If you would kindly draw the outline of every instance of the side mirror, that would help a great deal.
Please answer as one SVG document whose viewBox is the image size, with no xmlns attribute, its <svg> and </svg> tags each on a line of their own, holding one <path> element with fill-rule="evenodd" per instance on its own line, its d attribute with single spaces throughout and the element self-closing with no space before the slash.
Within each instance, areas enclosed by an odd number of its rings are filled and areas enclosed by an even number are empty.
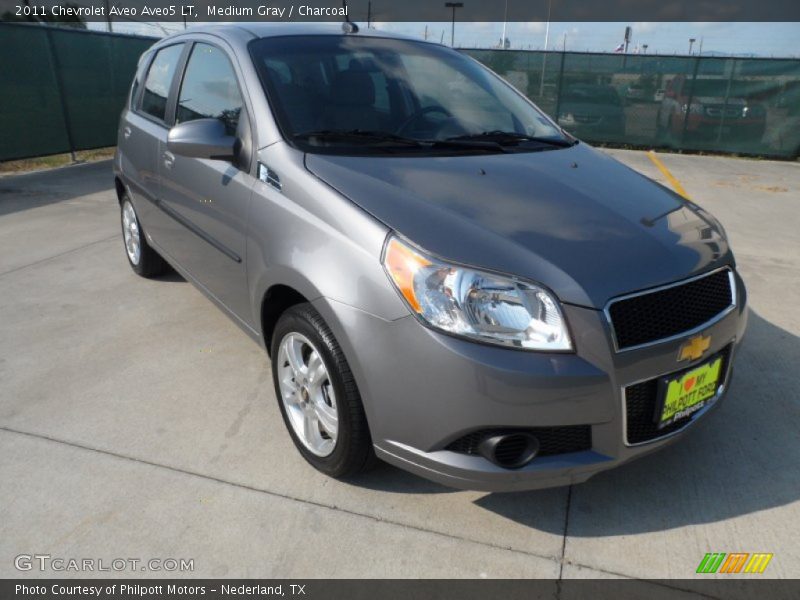
<svg viewBox="0 0 800 600">
<path fill-rule="evenodd" d="M 167 149 L 177 155 L 189 157 L 219 160 L 232 160 L 235 156 L 235 150 L 236 138 L 227 135 L 224 123 L 218 119 L 207 118 L 180 123 L 169 130 L 167 141 Z"/>
</svg>

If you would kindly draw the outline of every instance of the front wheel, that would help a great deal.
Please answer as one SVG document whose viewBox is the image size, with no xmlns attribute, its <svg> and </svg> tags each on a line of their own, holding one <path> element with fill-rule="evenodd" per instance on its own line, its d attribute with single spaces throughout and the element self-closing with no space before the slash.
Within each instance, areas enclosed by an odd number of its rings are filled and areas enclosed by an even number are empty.
<svg viewBox="0 0 800 600">
<path fill-rule="evenodd" d="M 164 260 L 148 243 L 130 198 L 126 194 L 121 203 L 121 222 L 123 237 L 127 258 L 132 269 L 139 275 L 143 277 L 153 277 L 161 274 L 167 270 L 167 264 Z"/>
<path fill-rule="evenodd" d="M 271 350 L 273 379 L 277 398 L 284 421 L 295 445 L 305 459 L 318 470 L 332 477 L 339 478 L 351 476 L 367 469 L 373 463 L 374 453 L 361 399 L 352 373 L 341 349 L 324 320 L 310 304 L 301 304 L 290 308 L 279 319 L 274 331 Z"/>
</svg>

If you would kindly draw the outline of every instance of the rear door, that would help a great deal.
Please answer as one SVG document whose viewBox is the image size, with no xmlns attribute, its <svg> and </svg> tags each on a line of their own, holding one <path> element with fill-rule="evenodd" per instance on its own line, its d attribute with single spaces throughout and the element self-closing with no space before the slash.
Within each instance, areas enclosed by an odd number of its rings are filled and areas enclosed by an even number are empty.
<svg viewBox="0 0 800 600">
<path fill-rule="evenodd" d="M 121 169 L 130 188 L 137 213 L 146 233 L 155 240 L 157 246 L 167 238 L 168 232 L 163 230 L 170 225 L 156 207 L 160 196 L 159 167 L 160 149 L 167 139 L 169 113 L 168 98 L 186 47 L 183 42 L 159 48 L 143 67 L 142 80 L 132 92 L 132 110 L 125 111 L 120 127 L 119 137 Z"/>
<path fill-rule="evenodd" d="M 229 134 L 239 139 L 239 156 L 233 161 L 199 159 L 175 155 L 163 145 L 161 155 L 162 184 L 161 191 L 165 210 L 181 227 L 170 240 L 168 251 L 211 295 L 245 323 L 252 325 L 245 267 L 246 230 L 251 191 L 256 179 L 251 175 L 252 135 L 247 105 L 233 57 L 221 43 L 196 41 L 191 48 L 177 93 L 175 124 L 203 118 L 216 118 L 224 123 Z"/>
</svg>

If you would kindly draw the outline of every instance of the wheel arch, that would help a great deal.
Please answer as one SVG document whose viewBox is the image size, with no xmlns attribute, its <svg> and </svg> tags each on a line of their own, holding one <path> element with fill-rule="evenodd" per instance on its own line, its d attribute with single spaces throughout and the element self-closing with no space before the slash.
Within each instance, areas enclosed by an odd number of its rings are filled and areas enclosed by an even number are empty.
<svg viewBox="0 0 800 600">
<path fill-rule="evenodd" d="M 118 201 L 121 204 L 124 197 L 126 193 L 126 189 L 124 184 L 119 176 L 115 176 L 114 182 Z"/>
<path fill-rule="evenodd" d="M 274 284 L 265 292 L 261 302 L 260 315 L 260 323 L 262 335 L 267 353 L 271 356 L 272 337 L 275 327 L 281 315 L 288 309 L 298 304 L 310 302 L 310 299 L 291 286 L 283 284 Z"/>
</svg>

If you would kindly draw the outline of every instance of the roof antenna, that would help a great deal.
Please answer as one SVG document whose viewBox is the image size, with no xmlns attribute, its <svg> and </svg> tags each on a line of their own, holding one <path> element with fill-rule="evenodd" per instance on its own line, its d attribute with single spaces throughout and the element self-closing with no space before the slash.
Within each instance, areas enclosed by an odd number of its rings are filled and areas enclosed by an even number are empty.
<svg viewBox="0 0 800 600">
<path fill-rule="evenodd" d="M 342 4 L 344 11 L 345 22 L 342 25 L 342 29 L 345 34 L 351 34 L 359 32 L 359 28 L 357 24 L 350 21 L 348 13 L 347 0 L 342 0 Z"/>
</svg>

